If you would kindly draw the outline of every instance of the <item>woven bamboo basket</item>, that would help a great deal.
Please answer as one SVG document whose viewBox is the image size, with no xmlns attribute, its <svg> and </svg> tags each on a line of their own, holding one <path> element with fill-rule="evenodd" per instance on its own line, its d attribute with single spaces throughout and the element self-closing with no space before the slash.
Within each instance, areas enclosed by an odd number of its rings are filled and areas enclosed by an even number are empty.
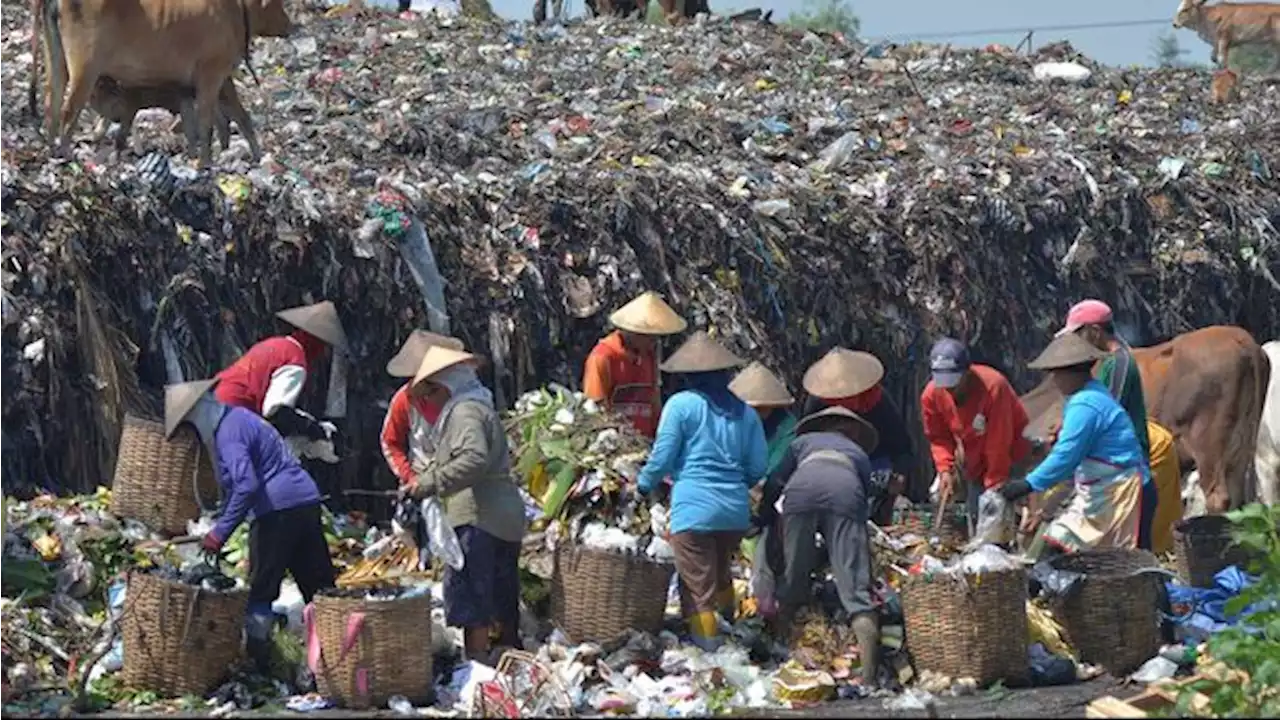
<svg viewBox="0 0 1280 720">
<path fill-rule="evenodd" d="M 334 700 L 340 707 L 359 709 L 385 706 L 392 696 L 402 695 L 416 705 L 429 702 L 432 686 L 431 599 L 429 595 L 385 600 L 365 600 L 365 591 L 339 591 L 321 592 L 314 600 L 314 627 L 321 651 L 321 659 L 315 673 L 318 692 Z M 348 647 L 343 647 L 349 628 L 358 629 Z"/>
<path fill-rule="evenodd" d="M 119 516 L 138 520 L 150 528 L 168 535 L 186 534 L 188 521 L 199 518 L 202 504 L 211 507 L 217 503 L 218 488 L 209 455 L 205 451 L 196 433 L 189 427 L 181 427 L 170 441 L 164 438 L 164 424 L 126 414 L 123 425 L 113 483 L 112 512 Z"/>
<path fill-rule="evenodd" d="M 1175 525 L 1174 534 L 1177 573 L 1182 580 L 1195 587 L 1213 587 L 1214 576 L 1223 569 L 1232 565 L 1238 565 L 1245 569 L 1249 558 L 1247 552 L 1233 543 L 1230 533 L 1230 522 L 1225 516 L 1209 515 L 1185 519 Z"/>
<path fill-rule="evenodd" d="M 646 557 L 571 546 L 562 546 L 556 550 L 551 589 L 551 615 L 553 622 L 575 642 L 610 641 L 631 630 L 657 634 L 662 629 L 669 585 L 674 565 L 655 562 Z"/>
<path fill-rule="evenodd" d="M 972 678 L 983 685 L 997 681 L 1022 682 L 1027 676 L 1026 648 L 1028 633 L 1026 612 L 1027 592 L 1027 574 L 1024 568 L 956 577 L 951 575 L 911 576 L 904 583 L 901 591 L 907 647 L 918 671 L 930 670 L 954 678 Z"/>
<path fill-rule="evenodd" d="M 1053 609 L 1081 660 L 1103 667 L 1115 677 L 1123 677 L 1157 653 L 1161 643 L 1158 609 L 1163 591 L 1161 586 L 1166 577 L 1140 571 L 1159 567 L 1156 557 L 1148 552 L 1139 550 L 1107 549 L 1089 551 L 1058 557 L 1049 562 L 1054 569 L 1085 574 L 1085 579 L 1067 597 L 1055 600 Z"/>
<path fill-rule="evenodd" d="M 906 508 L 894 508 L 893 525 L 899 532 L 909 532 L 927 538 L 935 536 L 934 527 L 937 508 L 934 503 L 925 503 Z M 967 507 L 962 503 L 953 502 L 945 509 L 941 526 L 936 534 L 944 544 L 956 546 L 964 544 L 968 539 L 968 518 Z"/>
<path fill-rule="evenodd" d="M 216 592 L 149 574 L 134 572 L 129 575 L 122 620 L 123 661 L 122 680 L 126 686 L 151 690 L 163 696 L 204 695 L 218 686 L 243 658 L 242 634 L 249 593 L 246 589 Z"/>
</svg>

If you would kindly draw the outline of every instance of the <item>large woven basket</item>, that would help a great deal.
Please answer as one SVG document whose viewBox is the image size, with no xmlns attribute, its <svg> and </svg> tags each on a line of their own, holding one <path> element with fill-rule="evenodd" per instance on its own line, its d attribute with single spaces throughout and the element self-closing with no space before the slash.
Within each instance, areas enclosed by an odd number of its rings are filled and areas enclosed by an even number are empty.
<svg viewBox="0 0 1280 720">
<path fill-rule="evenodd" d="M 907 507 L 895 508 L 893 514 L 893 526 L 900 532 L 909 532 L 925 538 L 933 537 L 935 520 L 938 510 L 934 503 L 925 503 Z M 968 517 L 967 508 L 964 503 L 951 502 L 943 512 L 944 516 L 937 534 L 942 543 L 955 546 L 962 545 L 968 540 Z"/>
<path fill-rule="evenodd" d="M 361 709 L 385 706 L 392 696 L 402 695 L 416 705 L 429 702 L 432 686 L 431 599 L 429 595 L 385 600 L 366 600 L 362 591 L 324 591 L 314 599 L 314 629 L 320 645 L 321 657 L 315 672 L 318 692 L 346 708 Z M 356 630 L 351 643 L 344 648 L 349 629 Z"/>
<path fill-rule="evenodd" d="M 1024 568 L 956 577 L 948 574 L 910 576 L 903 585 L 901 591 L 907 647 L 918 671 L 930 670 L 954 678 L 972 678 L 983 685 L 1000 680 L 1018 683 L 1027 677 L 1026 649 L 1028 634 L 1026 611 L 1027 593 L 1027 575 Z"/>
<path fill-rule="evenodd" d="M 1085 579 L 1067 597 L 1055 599 L 1054 610 L 1064 629 L 1072 646 L 1079 652 L 1081 660 L 1103 667 L 1115 677 L 1123 677 L 1156 654 L 1161 644 L 1158 610 L 1165 576 L 1140 572 L 1159 567 L 1156 557 L 1149 552 L 1138 550 L 1108 549 L 1088 551 L 1059 557 L 1050 561 L 1053 569 L 1085 574 Z"/>
<path fill-rule="evenodd" d="M 1210 587 L 1214 585 L 1214 577 L 1221 570 L 1232 565 L 1238 565 L 1247 571 L 1248 553 L 1233 543 L 1230 533 L 1231 522 L 1223 515 L 1208 515 L 1185 519 L 1175 525 L 1174 534 L 1177 573 L 1182 580 L 1195 587 Z"/>
<path fill-rule="evenodd" d="M 123 650 L 122 680 L 125 686 L 150 690 L 163 696 L 204 695 L 219 685 L 243 658 L 242 636 L 249 591 L 244 589 L 227 592 L 215 592 L 149 574 L 135 572 L 129 574 L 123 614 L 121 619 Z"/>
<path fill-rule="evenodd" d="M 202 504 L 211 507 L 217 503 L 218 489 L 210 458 L 193 429 L 181 427 L 170 441 L 164 438 L 164 424 L 126 414 L 120 441 L 113 483 L 112 512 L 123 517 L 136 519 L 152 529 L 168 535 L 179 535 L 187 532 L 187 522 L 200 517 Z"/>
<path fill-rule="evenodd" d="M 575 642 L 610 641 L 631 630 L 657 634 L 662 629 L 669 585 L 674 568 L 671 564 L 655 562 L 645 557 L 572 546 L 562 546 L 556 550 L 551 589 L 551 614 L 553 623 Z"/>
</svg>

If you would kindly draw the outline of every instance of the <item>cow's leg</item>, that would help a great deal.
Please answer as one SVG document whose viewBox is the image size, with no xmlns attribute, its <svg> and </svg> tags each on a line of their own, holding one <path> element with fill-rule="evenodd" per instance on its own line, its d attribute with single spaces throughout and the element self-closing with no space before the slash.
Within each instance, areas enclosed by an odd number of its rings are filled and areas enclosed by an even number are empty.
<svg viewBox="0 0 1280 720">
<path fill-rule="evenodd" d="M 199 166 L 203 168 L 210 166 L 212 159 L 212 133 L 220 92 L 223 82 L 227 77 L 226 73 L 214 73 L 206 71 L 197 79 L 195 103 L 197 122 L 196 132 L 200 140 L 199 157 Z"/>
<path fill-rule="evenodd" d="M 64 153 L 69 145 L 70 140 L 83 109 L 87 106 L 99 77 L 99 70 L 95 67 L 78 68 L 68 65 L 68 82 L 69 94 L 65 107 L 63 108 L 61 133 L 58 137 L 58 153 Z"/>
<path fill-rule="evenodd" d="M 131 106 L 123 116 L 118 121 L 120 126 L 115 139 L 115 146 L 118 151 L 122 152 L 127 150 L 132 128 L 139 108 Z"/>
<path fill-rule="evenodd" d="M 229 131 L 226 127 L 227 117 L 234 120 L 248 143 L 252 157 L 255 162 L 261 159 L 261 150 L 252 120 L 239 97 L 233 81 L 228 77 L 221 90 L 220 97 L 220 107 L 223 115 L 219 132 L 224 148 L 229 146 Z"/>
</svg>

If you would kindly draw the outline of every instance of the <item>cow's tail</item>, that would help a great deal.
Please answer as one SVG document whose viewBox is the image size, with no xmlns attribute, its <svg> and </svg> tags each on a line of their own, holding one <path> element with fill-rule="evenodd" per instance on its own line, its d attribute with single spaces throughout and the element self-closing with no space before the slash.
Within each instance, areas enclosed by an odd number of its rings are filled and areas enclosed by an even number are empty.
<svg viewBox="0 0 1280 720">
<path fill-rule="evenodd" d="M 1247 469 L 1247 478 L 1245 484 L 1243 502 L 1251 502 L 1260 499 L 1260 485 L 1264 480 L 1258 476 L 1255 459 L 1257 455 L 1263 413 L 1265 409 L 1271 374 L 1276 370 L 1271 367 L 1270 356 L 1258 345 L 1254 371 L 1255 385 L 1254 402 L 1250 404 L 1250 416 L 1246 419 L 1247 427 L 1252 429 L 1252 442 L 1249 446 L 1251 452 L 1246 461 Z"/>
<path fill-rule="evenodd" d="M 50 90 L 50 102 L 48 123 L 50 130 L 50 139 L 55 142 L 60 137 L 62 108 L 66 90 L 67 78 L 67 65 L 61 33 L 59 18 L 59 0 L 39 0 L 42 10 L 41 32 L 47 63 L 46 71 Z"/>
<path fill-rule="evenodd" d="M 244 64 L 254 82 L 257 87 L 261 85 L 260 81 L 250 62 L 251 58 L 251 46 L 252 36 L 248 4 L 248 0 L 242 0 L 241 5 L 244 30 Z"/>
<path fill-rule="evenodd" d="M 38 91 L 40 72 L 40 62 L 42 54 L 42 25 L 41 20 L 44 10 L 45 0 L 32 0 L 31 17 L 31 39 L 32 67 L 28 85 L 28 111 L 35 118 L 42 118 L 43 108 L 38 106 Z"/>
</svg>

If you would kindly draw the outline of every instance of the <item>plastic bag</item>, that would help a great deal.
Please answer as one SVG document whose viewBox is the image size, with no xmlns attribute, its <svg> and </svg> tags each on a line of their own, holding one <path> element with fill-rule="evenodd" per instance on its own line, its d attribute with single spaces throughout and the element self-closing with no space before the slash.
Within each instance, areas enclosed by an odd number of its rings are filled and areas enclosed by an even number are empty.
<svg viewBox="0 0 1280 720">
<path fill-rule="evenodd" d="M 1055 569 L 1047 559 L 1038 563 L 1031 569 L 1029 586 L 1032 596 L 1057 597 L 1067 598 L 1086 577 L 1083 573 L 1079 573 Z"/>
<path fill-rule="evenodd" d="M 986 490 L 980 497 L 978 503 L 978 517 L 973 538 L 968 548 L 976 548 L 983 544 L 1005 545 L 1013 542 L 1015 538 L 1016 520 L 1013 509 L 996 490 Z"/>
<path fill-rule="evenodd" d="M 465 562 L 464 556 L 453 528 L 445 515 L 444 509 L 438 498 L 430 497 L 422 501 L 421 508 L 422 520 L 425 525 L 430 552 L 441 558 L 456 571 L 462 570 Z"/>
</svg>

